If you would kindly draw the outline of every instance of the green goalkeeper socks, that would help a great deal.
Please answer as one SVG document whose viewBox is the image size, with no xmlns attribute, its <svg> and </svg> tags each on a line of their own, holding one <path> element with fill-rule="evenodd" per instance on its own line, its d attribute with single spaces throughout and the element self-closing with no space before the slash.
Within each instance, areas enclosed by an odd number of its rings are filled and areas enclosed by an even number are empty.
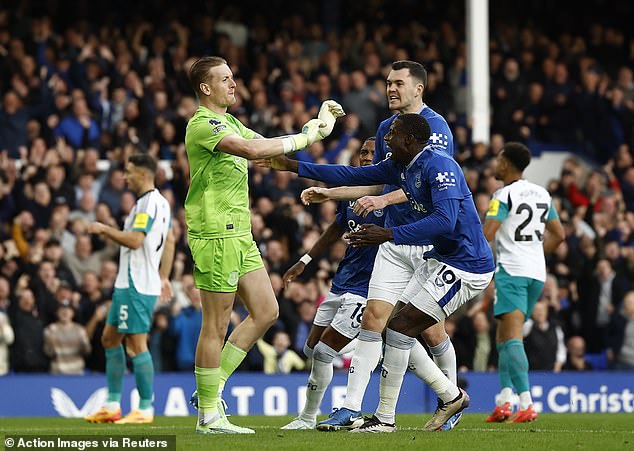
<svg viewBox="0 0 634 451">
<path fill-rule="evenodd" d="M 220 371 L 219 391 L 221 394 L 227 380 L 245 358 L 247 352 L 237 347 L 228 341 L 227 340 L 221 354 Z"/>
<path fill-rule="evenodd" d="M 137 355 L 132 358 L 134 372 L 136 384 L 140 397 L 140 401 L 139 408 L 142 410 L 152 408 L 153 386 L 154 369 L 151 354 L 147 351 Z"/>
<path fill-rule="evenodd" d="M 105 349 L 106 365 L 106 371 L 108 390 L 108 395 L 107 402 L 120 402 L 122 390 L 123 376 L 125 371 L 126 361 L 125 354 L 123 346 L 119 346 L 114 348 Z"/>
<path fill-rule="evenodd" d="M 195 375 L 198 394 L 198 400 L 199 412 L 208 413 L 217 411 L 217 400 L 221 368 L 203 368 L 196 366 L 195 369 Z"/>
</svg>

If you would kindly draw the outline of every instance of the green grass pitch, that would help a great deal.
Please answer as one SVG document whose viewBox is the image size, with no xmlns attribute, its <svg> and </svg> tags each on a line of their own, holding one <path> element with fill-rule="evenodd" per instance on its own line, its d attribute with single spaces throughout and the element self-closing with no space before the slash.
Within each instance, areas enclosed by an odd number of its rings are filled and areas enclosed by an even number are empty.
<svg viewBox="0 0 634 451">
<path fill-rule="evenodd" d="M 536 422 L 524 424 L 490 424 L 484 422 L 485 414 L 465 414 L 458 428 L 449 432 L 424 433 L 419 429 L 430 415 L 397 415 L 398 432 L 389 434 L 352 434 L 347 432 L 325 433 L 314 431 L 284 431 L 279 429 L 293 417 L 273 417 L 255 416 L 230 418 L 237 424 L 254 428 L 257 434 L 248 436 L 194 435 L 195 417 L 157 417 L 152 425 L 136 425 L 118 426 L 110 424 L 89 424 L 79 419 L 47 418 L 0 418 L 0 434 L 43 434 L 86 435 L 115 434 L 146 435 L 149 439 L 154 435 L 176 435 L 177 450 L 282 450 L 380 450 L 384 451 L 425 449 L 430 451 L 449 450 L 502 450 L 506 451 L 523 450 L 601 450 L 634 450 L 634 414 L 542 414 Z"/>
</svg>

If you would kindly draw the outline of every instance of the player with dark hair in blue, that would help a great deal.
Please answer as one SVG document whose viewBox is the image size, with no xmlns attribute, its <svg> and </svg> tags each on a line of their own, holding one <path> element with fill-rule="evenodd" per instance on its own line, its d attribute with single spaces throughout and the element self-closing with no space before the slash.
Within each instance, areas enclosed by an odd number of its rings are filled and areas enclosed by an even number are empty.
<svg viewBox="0 0 634 451">
<path fill-rule="evenodd" d="M 384 140 L 393 149 L 390 158 L 375 165 L 357 168 L 335 165 L 317 165 L 278 158 L 267 160 L 272 169 L 295 171 L 301 176 L 333 184 L 361 185 L 387 183 L 402 188 L 413 209 L 425 213 L 423 218 L 409 224 L 383 228 L 375 225 L 364 225 L 356 232 L 346 234 L 353 246 L 374 245 L 392 241 L 397 245 L 405 244 L 416 245 L 422 242 L 431 242 L 433 248 L 425 253 L 424 258 L 428 262 L 419 267 L 400 298 L 405 304 L 389 322 L 386 331 L 386 342 L 381 379 L 381 399 L 377 413 L 356 431 L 365 432 L 392 432 L 396 430 L 394 419 L 396 403 L 411 350 L 421 332 L 443 320 L 485 289 L 491 281 L 495 267 L 491 250 L 482 230 L 482 225 L 460 166 L 450 157 L 429 147 L 430 128 L 428 122 L 420 114 L 400 114 L 393 122 Z M 425 424 L 424 429 L 430 431 L 437 430 L 453 415 L 470 405 L 468 395 L 447 378 L 428 356 L 425 380 L 442 400 L 433 417 Z"/>
<path fill-rule="evenodd" d="M 432 248 L 430 240 L 423 239 L 415 245 L 396 244 L 390 240 L 380 245 L 369 286 L 367 305 L 349 373 L 345 400 L 342 406 L 331 413 L 329 418 L 317 424 L 317 429 L 325 431 L 351 428 L 359 418 L 363 399 L 372 372 L 379 363 L 383 346 L 382 333 L 394 309 L 401 308 L 400 297 L 418 267 L 426 263 L 422 255 Z M 386 95 L 390 109 L 395 113 L 378 126 L 374 163 L 378 163 L 390 157 L 392 151 L 384 139 L 395 119 L 401 114 L 416 113 L 425 118 L 430 128 L 429 147 L 449 157 L 453 156 L 453 136 L 445 119 L 424 103 L 423 98 L 427 82 L 427 72 L 423 65 L 414 61 L 403 60 L 394 62 L 386 80 Z M 398 186 L 388 184 L 373 186 L 349 186 L 329 188 L 312 187 L 302 192 L 302 200 L 306 203 L 328 200 L 356 200 L 354 211 L 363 216 L 377 209 L 384 209 L 386 227 L 394 227 L 413 223 L 423 218 L 427 213 L 412 208 L 403 190 Z M 436 364 L 453 383 L 457 383 L 456 357 L 454 348 L 444 328 L 444 320 L 422 332 L 422 336 L 430 351 Z M 423 380 L 426 371 L 427 350 L 417 342 L 410 352 L 409 369 Z M 455 427 L 460 419 L 460 412 L 443 425 L 443 430 L 449 430 Z M 390 415 L 379 410 L 378 415 L 389 421 Z"/>
<path fill-rule="evenodd" d="M 358 247 L 348 246 L 344 257 L 340 262 L 329 293 L 319 306 L 303 351 L 308 357 L 312 357 L 312 365 L 307 387 L 305 405 L 298 417 L 282 428 L 288 430 L 315 429 L 317 416 L 325 391 L 333 378 L 333 360 L 359 333 L 362 317 L 367 301 L 368 285 L 374 264 L 378 246 Z M 354 201 L 340 201 L 338 207 L 335 221 L 330 225 L 307 253 L 284 274 L 283 281 L 286 285 L 299 276 L 313 259 L 320 257 L 346 232 L 354 232 L 363 224 L 384 225 L 384 215 L 382 210 L 376 210 L 371 214 L 364 216 L 357 215 L 353 210 Z M 367 166 L 372 164 L 375 146 L 375 137 L 366 140 L 358 152 L 360 166 Z M 363 422 L 360 417 L 354 426 L 360 426 Z"/>
</svg>

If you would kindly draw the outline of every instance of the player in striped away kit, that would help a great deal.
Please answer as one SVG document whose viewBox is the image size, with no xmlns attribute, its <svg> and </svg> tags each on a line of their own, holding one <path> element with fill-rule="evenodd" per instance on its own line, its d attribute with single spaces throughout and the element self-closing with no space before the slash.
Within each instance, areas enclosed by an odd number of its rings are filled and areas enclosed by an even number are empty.
<svg viewBox="0 0 634 451">
<path fill-rule="evenodd" d="M 546 189 L 523 179 L 523 172 L 530 162 L 531 156 L 529 149 L 521 143 L 508 142 L 497 157 L 496 178 L 503 181 L 505 186 L 494 193 L 484 224 L 484 232 L 488 241 L 495 241 L 497 264 L 495 275 L 495 290 L 494 313 L 498 321 L 496 340 L 499 357 L 498 369 L 501 391 L 496 400 L 496 406 L 486 422 L 524 422 L 536 420 L 537 416 L 532 404 L 528 374 L 529 367 L 523 341 L 523 324 L 529 317 L 542 292 L 546 278 L 545 254 L 553 252 L 566 237 L 552 200 Z M 519 395 L 519 410 L 513 415 L 511 403 L 514 388 Z"/>
<path fill-rule="evenodd" d="M 157 164 L 151 155 L 138 153 L 129 157 L 125 172 L 128 187 L 137 194 L 137 201 L 124 223 L 123 231 L 98 222 L 92 223 L 88 231 L 113 240 L 121 246 L 118 273 L 115 282 L 112 304 L 109 310 L 102 338 L 106 356 L 106 373 L 108 385 L 108 398 L 106 404 L 96 413 L 87 417 L 87 421 L 101 423 L 105 422 L 126 423 L 152 423 L 154 414 L 152 405 L 154 368 L 147 344 L 147 335 L 150 329 L 155 304 L 158 296 L 163 300 L 171 300 L 171 288 L 169 280 L 173 259 L 175 242 L 171 226 L 171 209 L 169 203 L 153 185 Z M 122 344 L 124 337 L 126 350 L 132 358 L 135 379 L 140 398 L 139 408 L 122 418 L 120 406 L 123 377 L 127 365 Z"/>
</svg>

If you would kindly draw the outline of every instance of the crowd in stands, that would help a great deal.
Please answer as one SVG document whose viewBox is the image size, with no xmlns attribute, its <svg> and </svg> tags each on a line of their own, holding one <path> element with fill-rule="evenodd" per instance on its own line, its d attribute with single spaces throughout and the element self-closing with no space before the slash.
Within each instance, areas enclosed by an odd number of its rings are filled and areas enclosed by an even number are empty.
<svg viewBox="0 0 634 451">
<path fill-rule="evenodd" d="M 567 233 L 567 239 L 548 260 L 548 278 L 542 298 L 525 329 L 526 348 L 532 368 L 551 371 L 634 367 L 634 41 L 625 27 L 615 27 L 590 14 L 585 27 L 539 28 L 540 20 L 521 24 L 492 20 L 491 73 L 492 134 L 490 144 L 472 142 L 468 117 L 464 26 L 459 2 L 443 2 L 442 7 L 404 0 L 393 2 L 411 13 L 396 15 L 392 6 L 377 16 L 344 1 L 330 0 L 328 16 L 310 2 L 297 2 L 285 17 L 272 20 L 266 14 L 250 16 L 232 4 L 214 9 L 209 3 L 177 9 L 166 5 L 162 16 L 150 17 L 133 2 L 119 3 L 118 9 L 84 3 L 68 16 L 26 2 L 0 13 L 0 372 L 47 372 L 69 374 L 105 370 L 104 352 L 100 341 L 117 271 L 118 246 L 86 233 L 87 225 L 94 220 L 120 227 L 135 201 L 134 195 L 126 189 L 122 164 L 134 151 L 148 152 L 163 161 L 155 183 L 172 205 L 177 244 L 172 279 L 175 295 L 170 304 L 157 305 L 149 344 L 157 371 L 191 370 L 201 317 L 200 295 L 194 286 L 183 206 L 190 176 L 183 139 L 187 121 L 198 106 L 186 73 L 196 57 L 211 54 L 225 56 L 235 74 L 239 101 L 229 111 L 252 129 L 268 137 L 294 133 L 317 112 L 321 101 L 331 98 L 341 102 L 348 113 L 329 138 L 296 155 L 308 161 L 348 164 L 364 138 L 372 136 L 379 122 L 388 117 L 384 80 L 392 61 L 410 58 L 424 63 L 430 71 L 424 97 L 428 105 L 447 118 L 454 135 L 457 160 L 462 164 L 478 210 L 484 218 L 491 194 L 501 185 L 493 176 L 495 158 L 506 141 L 521 140 L 533 148 L 560 146 L 578 152 L 548 185 Z M 306 252 L 335 217 L 336 205 L 332 202 L 304 207 L 299 200 L 300 191 L 313 183 L 289 173 L 250 168 L 253 234 L 266 263 L 281 311 L 278 322 L 248 356 L 241 369 L 283 373 L 304 368 L 302 348 L 316 310 L 346 249 L 343 240 L 332 247 L 324 258 L 310 265 L 301 279 L 284 288 L 281 275 Z M 495 322 L 492 316 L 493 288 L 446 323 L 463 370 L 490 371 L 496 367 Z M 231 326 L 245 318 L 246 311 L 237 298 Z M 271 1 L 271 13 L 289 2 Z"/>
</svg>

